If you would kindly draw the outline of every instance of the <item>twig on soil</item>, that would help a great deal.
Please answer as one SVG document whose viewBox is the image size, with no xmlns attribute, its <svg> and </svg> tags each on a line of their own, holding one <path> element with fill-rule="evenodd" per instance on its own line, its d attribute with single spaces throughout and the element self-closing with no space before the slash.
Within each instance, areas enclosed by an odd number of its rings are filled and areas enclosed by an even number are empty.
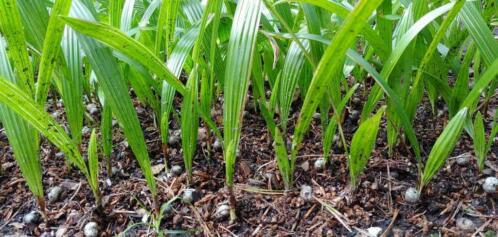
<svg viewBox="0 0 498 237">
<path fill-rule="evenodd" d="M 300 222 L 300 218 L 299 218 L 301 211 L 301 209 L 299 209 L 296 215 L 296 220 L 297 220 L 293 225 L 291 229 L 291 231 L 295 231 L 295 229 L 299 223 Z"/>
<path fill-rule="evenodd" d="M 394 212 L 392 219 L 389 225 L 381 236 L 382 237 L 387 237 L 393 227 L 399 213 L 399 209 L 395 209 Z"/>
<path fill-rule="evenodd" d="M 307 218 L 312 212 L 315 208 L 316 206 L 316 204 L 314 204 L 305 214 L 303 217 L 303 219 L 307 219 Z"/>
<path fill-rule="evenodd" d="M 77 189 L 75 191 L 68 201 L 66 202 L 65 202 L 64 206 L 59 210 L 61 211 L 65 210 L 66 206 L 72 201 L 79 192 L 80 188 L 81 190 L 82 182 L 79 182 Z"/>
<path fill-rule="evenodd" d="M 197 210 L 195 206 L 191 205 L 190 204 L 190 208 L 195 215 L 196 218 L 202 227 L 204 232 L 204 236 L 214 236 L 211 232 L 204 220 L 202 218 L 200 214 Z"/>
<path fill-rule="evenodd" d="M 323 223 L 317 222 L 319 223 L 316 223 L 310 227 L 308 228 L 308 232 L 312 232 L 312 230 L 313 230 L 317 227 Z"/>
<path fill-rule="evenodd" d="M 259 224 L 256 229 L 252 232 L 251 236 L 256 236 L 259 232 L 261 230 L 262 224 Z"/>
<path fill-rule="evenodd" d="M 389 191 L 388 194 L 388 206 L 391 213 L 393 212 L 392 201 L 392 178 L 390 174 L 390 169 L 389 162 L 386 162 L 387 169 L 388 181 L 388 187 Z"/>
<path fill-rule="evenodd" d="M 265 163 L 261 165 L 256 169 L 256 173 L 260 171 L 258 170 L 261 170 L 263 167 L 275 162 L 275 160 L 271 160 L 270 162 Z"/>
<path fill-rule="evenodd" d="M 263 189 L 246 185 L 236 185 L 236 188 L 240 190 L 252 193 L 264 194 L 269 195 L 283 195 L 284 193 L 284 191 L 278 190 L 271 190 Z"/>
<path fill-rule="evenodd" d="M 330 212 L 339 222 L 340 223 L 350 232 L 352 232 L 352 231 L 351 227 L 345 222 L 349 222 L 349 221 L 344 215 L 339 212 L 329 204 L 322 200 L 316 197 L 313 198 L 316 200 Z"/>
<path fill-rule="evenodd" d="M 116 214 L 137 214 L 137 213 L 136 211 L 124 210 L 114 210 L 112 211 Z"/>
<path fill-rule="evenodd" d="M 447 218 L 444 222 L 443 226 L 444 226 L 449 222 L 447 221 L 453 220 L 458 213 L 461 208 L 462 204 L 463 204 L 462 201 L 460 201 L 455 209 L 455 210 L 451 216 L 452 217 Z"/>
<path fill-rule="evenodd" d="M 219 227 L 231 235 L 235 237 L 239 237 L 236 235 L 228 229 L 225 227 L 221 225 L 219 225 Z"/>
</svg>

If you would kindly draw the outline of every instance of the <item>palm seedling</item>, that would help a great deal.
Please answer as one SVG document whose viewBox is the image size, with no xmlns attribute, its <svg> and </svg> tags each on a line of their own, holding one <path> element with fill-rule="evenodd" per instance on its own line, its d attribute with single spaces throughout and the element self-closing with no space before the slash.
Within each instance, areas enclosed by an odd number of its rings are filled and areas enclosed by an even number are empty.
<svg viewBox="0 0 498 237">
<path fill-rule="evenodd" d="M 19 89 L 16 85 L 4 78 L 0 76 L 0 102 L 6 107 L 14 112 L 24 120 L 66 154 L 66 157 L 82 172 L 89 182 L 91 188 L 95 194 L 99 193 L 98 189 L 96 166 L 97 161 L 95 149 L 95 135 L 93 136 L 94 144 L 90 146 L 92 154 L 90 169 L 88 168 L 77 147 L 72 141 L 61 126 L 47 113 L 41 110 L 37 105 L 33 99 L 29 98 L 29 95 Z M 98 203 L 100 203 L 100 197 L 96 195 L 95 197 Z"/>
<path fill-rule="evenodd" d="M 226 184 L 229 194 L 230 218 L 232 221 L 236 219 L 235 206 L 235 199 L 233 191 L 233 181 L 236 153 L 239 143 L 242 124 L 242 117 L 246 100 L 252 63 L 256 41 L 257 31 L 260 19 L 262 2 L 259 0 L 243 0 L 238 3 L 231 29 L 230 38 L 228 45 L 226 71 L 224 79 L 224 99 L 223 114 L 224 136 L 224 152 L 226 180 Z"/>
<path fill-rule="evenodd" d="M 0 8 L 0 27 L 2 35 L 8 38 L 6 40 L 0 35 L 0 76 L 19 86 L 23 92 L 33 96 L 33 74 L 31 64 L 29 61 L 24 38 L 24 34 L 19 25 L 19 14 L 16 8 L 15 1 L 2 1 Z M 38 135 L 35 130 L 31 126 L 12 110 L 3 104 L 0 108 L 0 119 L 4 127 L 10 143 L 14 152 L 14 155 L 24 177 L 42 212 L 46 210 L 42 182 L 42 173 L 39 161 Z M 5 50 L 9 44 L 9 51 Z"/>
</svg>

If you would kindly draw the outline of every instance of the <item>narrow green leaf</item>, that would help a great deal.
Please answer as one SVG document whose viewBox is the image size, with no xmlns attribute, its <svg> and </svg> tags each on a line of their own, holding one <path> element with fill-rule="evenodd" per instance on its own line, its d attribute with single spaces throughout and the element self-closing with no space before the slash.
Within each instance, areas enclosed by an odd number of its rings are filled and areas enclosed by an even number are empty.
<svg viewBox="0 0 498 237">
<path fill-rule="evenodd" d="M 343 115 L 343 111 L 345 107 L 350 99 L 354 94 L 354 93 L 359 86 L 359 84 L 354 84 L 356 85 L 352 86 L 342 99 L 338 105 L 339 106 L 334 106 L 335 108 L 333 116 L 326 128 L 325 133 L 323 137 L 323 149 L 324 159 L 326 163 L 329 163 L 329 156 L 330 150 L 332 146 L 333 138 L 335 134 L 337 127 L 337 125 L 341 123 L 341 118 Z"/>
<path fill-rule="evenodd" d="M 66 17 L 61 17 L 65 22 L 77 31 L 100 41 L 140 63 L 152 72 L 154 72 L 160 79 L 164 80 L 182 94 L 186 93 L 185 87 L 178 79 L 163 63 L 154 53 L 149 50 L 149 48 L 115 28 L 105 24 L 72 18 Z"/>
<path fill-rule="evenodd" d="M 48 23 L 49 16 L 49 12 L 47 10 L 47 3 L 43 1 L 19 0 L 17 1 L 23 23 L 22 24 L 25 28 L 24 30 L 27 42 L 38 52 L 42 52 L 43 43 Z"/>
<path fill-rule="evenodd" d="M 352 187 L 356 187 L 359 176 L 366 166 L 370 157 L 371 153 L 375 146 L 378 130 L 380 126 L 380 121 L 385 110 L 385 105 L 372 117 L 368 119 L 360 125 L 358 129 L 353 136 L 348 162 L 350 174 L 351 183 Z"/>
<path fill-rule="evenodd" d="M 259 25 L 262 4 L 260 0 L 242 0 L 238 2 L 232 26 L 226 59 L 227 64 L 224 85 L 224 111 L 223 115 L 224 133 L 224 146 L 225 144 L 224 154 L 226 165 L 226 183 L 228 187 L 232 187 L 236 152 L 239 142 L 242 124 L 242 114 L 248 88 L 257 33 Z"/>
<path fill-rule="evenodd" d="M 60 44 L 64 31 L 65 23 L 60 20 L 59 16 L 66 16 L 69 12 L 72 0 L 56 0 L 51 10 L 46 33 L 43 45 L 41 58 L 39 72 L 37 77 L 36 100 L 38 104 L 43 107 L 47 98 L 53 70 L 60 54 Z"/>
<path fill-rule="evenodd" d="M 465 99 L 462 103 L 460 107 L 461 108 L 467 107 L 468 108 L 473 108 L 474 105 L 478 99 L 480 95 L 489 84 L 490 83 L 494 80 L 496 80 L 496 76 L 498 73 L 498 58 L 496 58 L 486 71 L 482 73 L 481 77 L 476 83 Z M 473 111 L 473 109 L 470 110 Z"/>
<path fill-rule="evenodd" d="M 474 40 L 487 65 L 490 66 L 498 57 L 498 45 L 491 32 L 488 26 L 482 17 L 474 2 L 472 1 L 467 1 L 464 5 L 462 11 L 460 15 L 464 23 L 466 28 L 469 32 L 471 36 Z"/>
<path fill-rule="evenodd" d="M 100 206 L 100 194 L 98 182 L 98 155 L 97 136 L 95 132 L 95 129 L 93 129 L 90 138 L 88 149 L 88 159 L 89 179 L 89 183 L 92 190 L 96 199 L 96 201 Z"/>
<path fill-rule="evenodd" d="M 102 143 L 103 153 L 106 161 L 106 169 L 109 176 L 112 175 L 112 169 L 110 160 L 112 151 L 112 111 L 110 105 L 107 104 L 103 98 L 100 99 L 102 107 L 101 122 L 101 129 Z M 104 97 L 104 95 L 101 96 Z"/>
<path fill-rule="evenodd" d="M 282 135 L 278 127 L 275 127 L 274 138 L 274 142 L 275 154 L 277 162 L 278 167 L 282 176 L 282 178 L 284 182 L 285 190 L 289 190 L 291 183 L 292 177 L 291 179 L 292 174 L 290 170 L 290 168 L 288 154 L 286 147 L 286 143 L 285 143 Z"/>
<path fill-rule="evenodd" d="M 483 118 L 480 112 L 478 112 L 475 118 L 474 125 L 474 135 L 473 140 L 474 150 L 475 154 L 476 154 L 478 167 L 480 171 L 482 171 L 484 167 L 484 163 L 486 158 L 486 154 L 485 133 L 485 129 L 484 125 Z"/>
<path fill-rule="evenodd" d="M 74 31 L 69 28 L 66 28 L 64 36 L 62 40 L 62 51 L 66 62 L 67 68 L 65 76 L 61 82 L 61 94 L 64 104 L 67 119 L 71 133 L 71 136 L 75 142 L 77 144 L 81 143 L 84 111 L 83 102 L 83 81 L 84 79 L 83 74 L 82 59 L 80 51 L 80 46 L 78 40 Z"/>
<path fill-rule="evenodd" d="M 187 83 L 187 92 L 184 97 L 183 102 L 181 114 L 181 130 L 182 140 L 181 138 L 183 153 L 184 163 L 188 176 L 188 183 L 190 184 L 192 180 L 192 170 L 193 158 L 195 154 L 197 145 L 197 140 L 199 124 L 198 105 L 198 75 L 196 67 L 192 72 Z"/>
<path fill-rule="evenodd" d="M 423 172 L 421 183 L 421 188 L 429 183 L 432 178 L 441 168 L 454 148 L 459 138 L 468 115 L 468 108 L 463 108 L 452 118 L 442 133 L 438 138 L 435 143 L 428 157 L 427 162 L 425 168 Z"/>
<path fill-rule="evenodd" d="M 0 28 L 7 42 L 8 47 L 7 52 L 8 57 L 14 68 L 14 73 L 17 77 L 17 84 L 22 90 L 31 95 L 34 95 L 34 76 L 28 52 L 21 19 L 17 5 L 17 0 L 2 0 L 0 3 Z"/>
<path fill-rule="evenodd" d="M 180 1 L 176 0 L 163 0 L 160 9 L 157 26 L 155 44 L 155 52 L 157 56 L 161 56 L 160 52 L 165 49 L 167 55 L 169 52 L 172 40 L 173 42 L 176 19 Z M 163 49 L 163 47 L 163 40 L 165 44 Z"/>
<path fill-rule="evenodd" d="M 288 50 L 285 60 L 284 66 L 282 70 L 282 78 L 284 78 L 280 83 L 278 97 L 280 112 L 280 117 L 283 130 L 286 131 L 287 123 L 290 113 L 290 109 L 291 105 L 301 72 L 305 62 L 303 55 L 304 55 L 301 49 L 296 42 L 292 42 Z M 301 43 L 306 50 L 309 50 L 309 45 L 307 41 L 302 41 Z"/>
</svg>

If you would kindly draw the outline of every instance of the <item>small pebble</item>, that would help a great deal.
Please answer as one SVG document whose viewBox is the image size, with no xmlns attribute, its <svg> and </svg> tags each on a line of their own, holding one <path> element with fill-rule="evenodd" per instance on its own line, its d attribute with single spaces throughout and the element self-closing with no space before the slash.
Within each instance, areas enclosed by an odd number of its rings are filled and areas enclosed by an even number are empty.
<svg viewBox="0 0 498 237">
<path fill-rule="evenodd" d="M 197 198 L 197 193 L 195 189 L 189 188 L 187 189 L 185 189 L 183 193 L 182 199 L 184 203 L 190 203 L 188 204 L 195 202 Z"/>
<path fill-rule="evenodd" d="M 486 193 L 495 193 L 497 190 L 498 183 L 498 179 L 495 177 L 487 177 L 482 185 L 483 189 Z"/>
<path fill-rule="evenodd" d="M 217 208 L 216 213 L 215 215 L 220 218 L 223 218 L 228 216 L 229 214 L 230 207 L 228 205 L 224 204 L 221 205 Z"/>
<path fill-rule="evenodd" d="M 54 119 L 58 119 L 58 118 L 60 115 L 61 114 L 57 111 L 53 112 L 51 115 Z"/>
<path fill-rule="evenodd" d="M 464 231 L 473 231 L 476 227 L 472 220 L 471 220 L 467 218 L 461 217 L 456 220 L 456 226 L 460 229 Z"/>
<path fill-rule="evenodd" d="M 88 222 L 84 227 L 84 235 L 87 237 L 97 237 L 98 235 L 98 227 L 97 223 L 93 222 Z"/>
<path fill-rule="evenodd" d="M 301 187 L 300 196 L 303 200 L 307 201 L 311 201 L 313 198 L 313 194 L 312 187 L 307 185 L 302 185 Z"/>
<path fill-rule="evenodd" d="M 84 128 L 83 126 L 82 132 L 83 136 L 89 136 L 89 135 L 91 131 L 91 129 L 89 127 L 85 126 Z"/>
<path fill-rule="evenodd" d="M 87 111 L 92 115 L 93 115 L 97 114 L 99 110 L 98 109 L 96 105 L 92 103 L 90 105 L 89 103 L 86 107 Z"/>
<path fill-rule="evenodd" d="M 211 117 L 216 117 L 218 113 L 217 113 L 216 109 L 212 109 L 211 112 Z"/>
<path fill-rule="evenodd" d="M 52 203 L 56 202 L 59 199 L 62 192 L 62 188 L 58 186 L 54 186 L 56 187 L 51 188 L 48 193 L 47 196 L 49 202 Z"/>
<path fill-rule="evenodd" d="M 334 135 L 333 138 L 333 143 L 339 143 L 340 142 L 340 138 L 339 135 Z"/>
<path fill-rule="evenodd" d="M 200 141 L 205 140 L 207 136 L 207 132 L 205 128 L 199 128 L 198 131 L 198 140 Z"/>
<path fill-rule="evenodd" d="M 273 179 L 273 173 L 268 172 L 264 174 L 265 178 L 270 181 Z"/>
<path fill-rule="evenodd" d="M 65 155 L 63 152 L 57 152 L 55 155 L 56 158 L 59 159 L 64 159 Z"/>
<path fill-rule="evenodd" d="M 40 212 L 36 211 L 31 211 L 23 217 L 23 222 L 27 224 L 37 224 L 41 222 L 42 218 L 42 216 Z"/>
<path fill-rule="evenodd" d="M 176 135 L 171 135 L 173 136 L 169 136 L 168 140 L 168 144 L 171 146 L 177 145 L 179 143 L 180 139 L 180 137 Z"/>
<path fill-rule="evenodd" d="M 325 160 L 324 158 L 321 158 L 317 159 L 314 163 L 314 167 L 316 170 L 320 170 L 324 168 L 325 166 Z"/>
<path fill-rule="evenodd" d="M 317 120 L 321 118 L 321 117 L 320 113 L 314 113 L 313 115 L 313 119 L 316 119 Z"/>
<path fill-rule="evenodd" d="M 437 117 L 442 117 L 445 113 L 445 111 L 443 110 L 438 110 L 437 113 Z"/>
<path fill-rule="evenodd" d="M 355 104 L 360 104 L 362 102 L 360 98 L 358 97 L 353 97 L 352 102 Z"/>
<path fill-rule="evenodd" d="M 180 176 L 182 173 L 182 167 L 179 165 L 173 165 L 171 168 L 171 174 L 173 174 L 175 176 Z"/>
<path fill-rule="evenodd" d="M 305 162 L 301 163 L 301 167 L 304 171 L 308 171 L 309 169 L 309 165 L 310 167 L 309 161 L 303 161 Z"/>
<path fill-rule="evenodd" d="M 142 217 L 141 221 L 144 223 L 147 223 L 149 219 L 149 217 L 150 217 L 148 213 L 145 213 Z"/>
<path fill-rule="evenodd" d="M 222 148 L 222 143 L 217 137 L 215 141 L 213 144 L 214 151 L 215 150 L 221 150 Z"/>
<path fill-rule="evenodd" d="M 407 202 L 414 203 L 418 202 L 420 197 L 420 192 L 416 189 L 412 187 L 410 187 L 410 188 L 406 190 L 405 195 L 405 199 Z"/>
<path fill-rule="evenodd" d="M 121 169 L 118 168 L 114 166 L 111 168 L 112 176 L 119 175 L 121 173 Z"/>
<path fill-rule="evenodd" d="M 354 121 L 358 120 L 359 119 L 360 113 L 358 110 L 353 110 L 350 114 L 350 118 Z"/>
<path fill-rule="evenodd" d="M 371 227 L 367 229 L 368 234 L 373 237 L 377 237 L 380 236 L 381 232 L 382 232 L 382 228 L 378 227 Z"/>
<path fill-rule="evenodd" d="M 105 181 L 105 183 L 107 187 L 111 187 L 112 186 L 112 182 L 110 178 L 106 178 Z"/>
<path fill-rule="evenodd" d="M 459 165 L 463 166 L 469 164 L 470 160 L 470 153 L 463 153 L 456 157 L 456 163 Z"/>
</svg>

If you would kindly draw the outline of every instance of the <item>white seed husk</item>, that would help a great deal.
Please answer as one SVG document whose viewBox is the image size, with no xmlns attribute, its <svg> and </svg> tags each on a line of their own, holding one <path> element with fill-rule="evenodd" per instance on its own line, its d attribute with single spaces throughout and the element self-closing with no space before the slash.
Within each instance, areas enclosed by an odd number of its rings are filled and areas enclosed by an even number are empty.
<svg viewBox="0 0 498 237">
<path fill-rule="evenodd" d="M 377 237 L 380 236 L 381 232 L 382 232 L 382 228 L 378 227 L 371 227 L 367 229 L 368 234 L 373 237 Z"/>
<path fill-rule="evenodd" d="M 324 168 L 325 166 L 325 160 L 324 158 L 321 158 L 317 159 L 314 163 L 314 167 L 316 170 L 320 170 Z"/>
<path fill-rule="evenodd" d="M 179 165 L 173 165 L 171 168 L 171 174 L 176 176 L 180 176 L 182 173 L 182 167 Z"/>
<path fill-rule="evenodd" d="M 473 231 L 476 227 L 473 221 L 467 218 L 461 217 L 456 220 L 456 226 L 463 231 Z"/>
<path fill-rule="evenodd" d="M 62 188 L 58 186 L 54 186 L 56 187 L 51 188 L 47 195 L 48 201 L 52 203 L 56 202 L 59 199 L 62 192 Z"/>
<path fill-rule="evenodd" d="M 312 187 L 307 185 L 302 185 L 301 187 L 300 196 L 303 200 L 307 201 L 311 201 L 313 198 L 313 194 Z"/>
<path fill-rule="evenodd" d="M 37 224 L 41 222 L 42 216 L 40 212 L 36 211 L 31 211 L 23 217 L 23 222 L 27 224 Z"/>
<path fill-rule="evenodd" d="M 487 177 L 482 185 L 483 189 L 486 193 L 493 193 L 497 192 L 498 183 L 498 179 L 495 177 Z"/>
<path fill-rule="evenodd" d="M 416 189 L 412 187 L 411 187 L 405 191 L 405 201 L 406 201 L 410 203 L 415 203 L 419 201 L 420 197 L 420 192 Z"/>
<path fill-rule="evenodd" d="M 85 237 L 97 237 L 99 233 L 98 232 L 98 227 L 97 223 L 93 222 L 88 222 L 84 227 L 84 233 Z"/>
</svg>

